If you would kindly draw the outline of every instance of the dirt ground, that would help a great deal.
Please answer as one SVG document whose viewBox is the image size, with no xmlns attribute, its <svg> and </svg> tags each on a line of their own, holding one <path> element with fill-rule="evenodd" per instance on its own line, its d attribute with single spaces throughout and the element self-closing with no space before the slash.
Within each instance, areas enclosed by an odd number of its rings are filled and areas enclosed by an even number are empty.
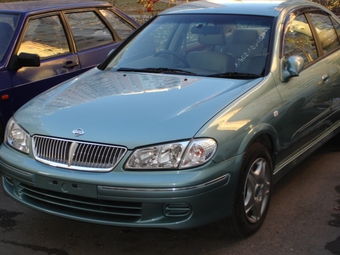
<svg viewBox="0 0 340 255">
<path fill-rule="evenodd" d="M 179 3 L 184 2 L 186 1 L 176 0 L 178 1 L 172 0 L 168 0 L 170 1 L 164 0 L 160 0 L 157 2 L 153 4 L 153 10 L 151 11 L 147 11 L 147 0 L 108 0 L 108 1 L 125 12 L 129 14 L 139 14 L 145 12 L 157 12 L 162 11 L 170 7 L 175 6 L 176 2 L 177 4 Z"/>
<path fill-rule="evenodd" d="M 127 14 L 132 16 L 137 22 L 142 23 L 143 23 L 151 17 L 161 11 L 179 4 L 185 3 L 188 0 L 160 0 L 154 3 L 151 10 L 147 10 L 151 7 L 147 5 L 148 1 L 149 0 L 106 0 L 126 13 Z M 192 1 L 194 0 L 189 0 Z"/>
<path fill-rule="evenodd" d="M 97 0 L 100 1 L 106 1 L 110 3 L 119 8 L 125 12 L 129 14 L 140 14 L 144 12 L 148 13 L 147 9 L 146 11 L 147 7 L 148 0 Z M 150 13 L 154 12 L 158 12 L 164 10 L 177 4 L 183 3 L 187 1 L 185 0 L 152 0 L 157 2 L 153 4 L 153 9 Z M 0 0 L 0 3 L 9 2 L 19 1 L 21 0 Z M 194 1 L 192 0 L 187 0 L 190 1 Z M 26 0 L 22 0 L 20 1 L 24 1 Z"/>
</svg>

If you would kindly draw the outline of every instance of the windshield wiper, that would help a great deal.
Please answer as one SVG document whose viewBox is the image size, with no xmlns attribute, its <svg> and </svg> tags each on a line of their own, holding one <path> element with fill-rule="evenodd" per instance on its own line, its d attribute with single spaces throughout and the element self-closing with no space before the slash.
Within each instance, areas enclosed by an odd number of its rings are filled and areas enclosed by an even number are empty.
<svg viewBox="0 0 340 255">
<path fill-rule="evenodd" d="M 263 77 L 260 75 L 248 73 L 231 72 L 227 72 L 225 73 L 220 73 L 207 76 L 210 77 L 214 77 L 229 78 L 242 79 L 246 78 L 247 79 Z"/>
<path fill-rule="evenodd" d="M 122 67 L 123 68 L 120 68 L 116 71 L 138 72 L 157 73 L 163 73 L 167 74 L 171 73 L 180 74 L 197 75 L 197 74 L 192 72 L 179 69 L 163 68 L 141 68 L 143 69 L 128 68 Z"/>
</svg>

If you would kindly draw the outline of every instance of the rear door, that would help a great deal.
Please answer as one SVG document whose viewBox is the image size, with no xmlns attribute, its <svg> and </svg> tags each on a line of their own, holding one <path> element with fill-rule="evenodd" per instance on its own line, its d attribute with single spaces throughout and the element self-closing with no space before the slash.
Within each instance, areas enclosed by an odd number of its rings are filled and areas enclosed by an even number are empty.
<svg viewBox="0 0 340 255">
<path fill-rule="evenodd" d="M 332 74 L 330 82 L 331 89 L 332 111 L 332 115 L 331 117 L 332 123 L 340 122 L 340 22 L 333 17 L 319 14 L 320 13 L 310 14 L 316 28 L 325 57 L 328 63 L 328 72 Z"/>
<path fill-rule="evenodd" d="M 95 9 L 91 10 L 87 10 L 68 12 L 64 14 L 68 23 L 75 42 L 75 47 L 80 60 L 81 66 L 83 70 L 88 70 L 104 60 L 110 51 L 118 46 L 120 41 L 124 39 L 136 29 L 122 18 L 116 17 L 112 11 L 105 9 L 98 12 Z"/>
</svg>

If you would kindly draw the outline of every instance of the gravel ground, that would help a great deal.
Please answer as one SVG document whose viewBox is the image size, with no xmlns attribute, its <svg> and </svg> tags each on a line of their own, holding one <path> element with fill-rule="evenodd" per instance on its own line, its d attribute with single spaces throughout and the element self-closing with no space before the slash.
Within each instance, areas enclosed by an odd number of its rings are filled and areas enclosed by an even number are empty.
<svg viewBox="0 0 340 255">
<path fill-rule="evenodd" d="M 186 2 L 186 0 L 161 0 L 157 2 L 153 5 L 153 10 L 148 12 L 144 4 L 148 1 L 146 0 L 141 0 L 145 2 L 141 2 L 140 4 L 140 0 L 106 0 L 126 13 L 134 18 L 137 22 L 142 23 L 143 23 L 151 17 L 157 13 L 166 9 L 174 6 L 177 4 L 181 4 Z"/>
<path fill-rule="evenodd" d="M 144 2 L 140 2 L 140 0 L 109 0 L 107 1 L 111 3 L 125 12 L 131 14 L 139 14 L 142 12 L 147 12 L 145 6 L 145 2 L 146 4 L 147 0 L 141 0 Z M 177 4 L 183 3 L 185 2 L 184 0 L 180 0 L 174 1 L 175 0 L 170 0 L 170 2 L 167 0 L 161 0 L 153 4 L 153 12 L 157 12 L 162 11 Z"/>
</svg>

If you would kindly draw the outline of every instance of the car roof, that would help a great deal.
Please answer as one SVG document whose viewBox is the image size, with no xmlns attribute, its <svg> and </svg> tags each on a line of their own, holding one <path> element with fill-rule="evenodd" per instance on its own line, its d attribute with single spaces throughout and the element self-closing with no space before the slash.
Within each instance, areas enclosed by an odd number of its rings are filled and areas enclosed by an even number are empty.
<svg viewBox="0 0 340 255">
<path fill-rule="evenodd" d="M 105 6 L 108 7 L 113 6 L 107 2 L 101 1 L 97 1 L 75 0 L 69 1 L 71 0 L 50 0 L 48 1 L 30 1 L 12 2 L 0 3 L 0 12 L 7 12 L 24 13 L 28 14 L 29 13 L 35 13 L 60 10 L 76 8 Z"/>
<path fill-rule="evenodd" d="M 265 0 L 261 1 L 261 0 L 207 0 L 205 1 L 196 1 L 180 5 L 169 9 L 162 12 L 162 14 L 191 14 L 195 13 L 200 14 L 240 14 L 253 15 L 270 16 L 275 17 L 279 15 L 282 10 L 288 7 L 291 9 L 305 5 L 306 6 L 318 6 L 324 8 L 323 6 L 314 3 L 308 0 Z"/>
</svg>

